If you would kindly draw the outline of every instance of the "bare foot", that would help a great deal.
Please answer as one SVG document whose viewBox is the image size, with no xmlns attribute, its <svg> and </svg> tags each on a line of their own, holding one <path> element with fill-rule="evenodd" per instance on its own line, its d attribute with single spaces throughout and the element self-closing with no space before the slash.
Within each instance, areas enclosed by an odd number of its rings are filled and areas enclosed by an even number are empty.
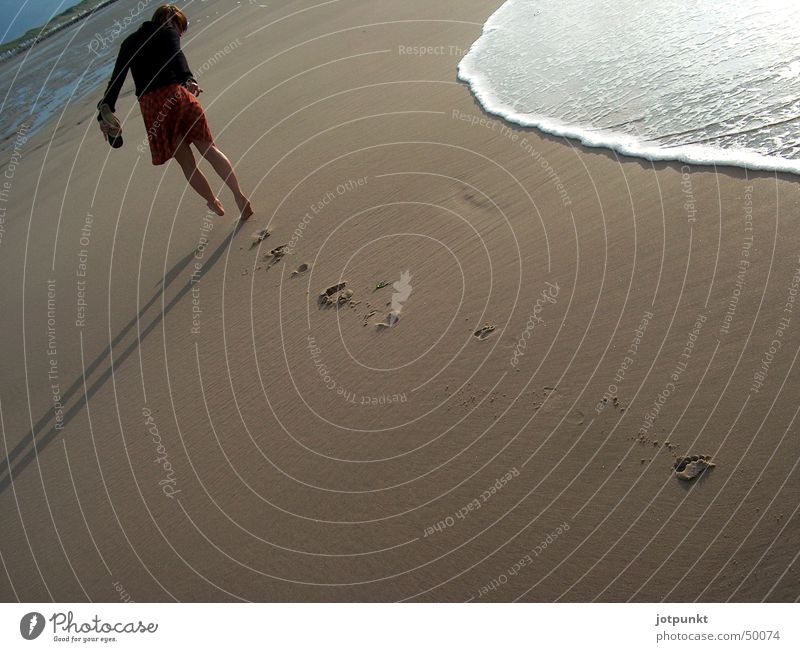
<svg viewBox="0 0 800 652">
<path fill-rule="evenodd" d="M 240 212 L 240 219 L 244 221 L 250 218 L 254 213 L 252 207 L 248 198 L 243 195 L 236 199 L 237 206 Z"/>
<path fill-rule="evenodd" d="M 215 199 L 216 200 L 207 202 L 207 207 L 216 214 L 220 216 L 224 216 L 224 210 L 223 206 L 219 200 Z"/>
</svg>

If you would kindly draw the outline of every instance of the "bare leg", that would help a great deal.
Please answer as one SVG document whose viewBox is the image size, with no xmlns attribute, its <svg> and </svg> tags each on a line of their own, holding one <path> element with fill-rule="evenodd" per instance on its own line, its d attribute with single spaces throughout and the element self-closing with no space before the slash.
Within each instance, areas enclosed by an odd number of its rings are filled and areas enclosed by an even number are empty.
<svg viewBox="0 0 800 652">
<path fill-rule="evenodd" d="M 191 187 L 204 199 L 207 201 L 208 208 L 220 216 L 224 214 L 224 209 L 221 203 L 214 194 L 204 174 L 197 168 L 194 156 L 188 144 L 181 143 L 175 153 L 174 157 L 181 167 L 184 174 Z"/>
<path fill-rule="evenodd" d="M 220 150 L 212 143 L 199 141 L 195 143 L 202 156 L 211 164 L 215 171 L 231 190 L 234 195 L 237 206 L 240 211 L 242 220 L 245 220 L 252 216 L 253 212 L 249 199 L 244 195 L 239 185 L 238 179 L 230 161 L 221 150 Z"/>
</svg>

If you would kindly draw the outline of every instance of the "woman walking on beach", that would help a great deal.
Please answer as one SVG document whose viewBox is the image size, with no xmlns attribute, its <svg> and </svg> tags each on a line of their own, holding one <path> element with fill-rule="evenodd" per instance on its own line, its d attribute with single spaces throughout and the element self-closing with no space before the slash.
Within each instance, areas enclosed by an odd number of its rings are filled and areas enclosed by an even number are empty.
<svg viewBox="0 0 800 652">
<path fill-rule="evenodd" d="M 216 146 L 202 107 L 196 96 L 202 92 L 192 74 L 180 46 L 180 37 L 188 29 L 188 21 L 184 13 L 176 6 L 167 4 L 157 8 L 151 20 L 144 22 L 136 32 L 125 39 L 121 45 L 112 76 L 104 95 L 98 106 L 101 129 L 113 147 L 121 146 L 121 125 L 114 115 L 115 104 L 128 71 L 131 71 L 147 133 L 153 165 L 160 165 L 172 158 L 176 159 L 191 187 L 206 201 L 209 208 L 219 215 L 224 215 L 223 206 L 212 190 L 205 176 L 198 168 L 190 145 L 194 144 L 200 154 L 211 164 L 215 171 L 232 191 L 242 220 L 249 218 L 253 213 L 249 200 L 242 192 L 230 161 Z"/>
</svg>

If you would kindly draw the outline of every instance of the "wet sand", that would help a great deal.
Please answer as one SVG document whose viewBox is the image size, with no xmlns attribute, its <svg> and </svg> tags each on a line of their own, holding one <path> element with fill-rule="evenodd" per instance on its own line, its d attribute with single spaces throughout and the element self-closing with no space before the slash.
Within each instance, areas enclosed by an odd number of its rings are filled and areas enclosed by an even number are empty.
<svg viewBox="0 0 800 652">
<path fill-rule="evenodd" d="M 183 48 L 205 91 L 201 97 L 219 145 L 233 160 L 256 209 L 256 217 L 238 226 L 231 194 L 220 190 L 228 215 L 210 218 L 174 163 L 155 168 L 138 149 L 146 135 L 129 81 L 118 108 L 127 144 L 112 152 L 93 123 L 93 95 L 68 106 L 55 132 L 53 122 L 6 158 L 0 254 L 3 283 L 0 482 L 0 598 L 7 601 L 225 601 L 464 601 L 786 601 L 798 598 L 798 385 L 800 250 L 796 226 L 800 194 L 795 177 L 628 159 L 504 123 L 485 114 L 456 75 L 456 65 L 500 0 L 441 2 L 371 0 L 330 3 L 208 3 L 208 19 L 191 25 Z M 676 476 L 675 460 L 708 454 L 715 465 L 689 481 Z"/>
</svg>

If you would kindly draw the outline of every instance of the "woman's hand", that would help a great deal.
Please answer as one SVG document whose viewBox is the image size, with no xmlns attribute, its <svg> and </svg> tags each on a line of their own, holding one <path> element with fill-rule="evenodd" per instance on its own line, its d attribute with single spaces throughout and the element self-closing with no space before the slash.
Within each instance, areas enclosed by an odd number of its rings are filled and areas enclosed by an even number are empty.
<svg viewBox="0 0 800 652">
<path fill-rule="evenodd" d="M 203 92 L 196 81 L 192 80 L 188 80 L 184 85 L 185 88 L 194 95 L 197 96 Z"/>
</svg>

